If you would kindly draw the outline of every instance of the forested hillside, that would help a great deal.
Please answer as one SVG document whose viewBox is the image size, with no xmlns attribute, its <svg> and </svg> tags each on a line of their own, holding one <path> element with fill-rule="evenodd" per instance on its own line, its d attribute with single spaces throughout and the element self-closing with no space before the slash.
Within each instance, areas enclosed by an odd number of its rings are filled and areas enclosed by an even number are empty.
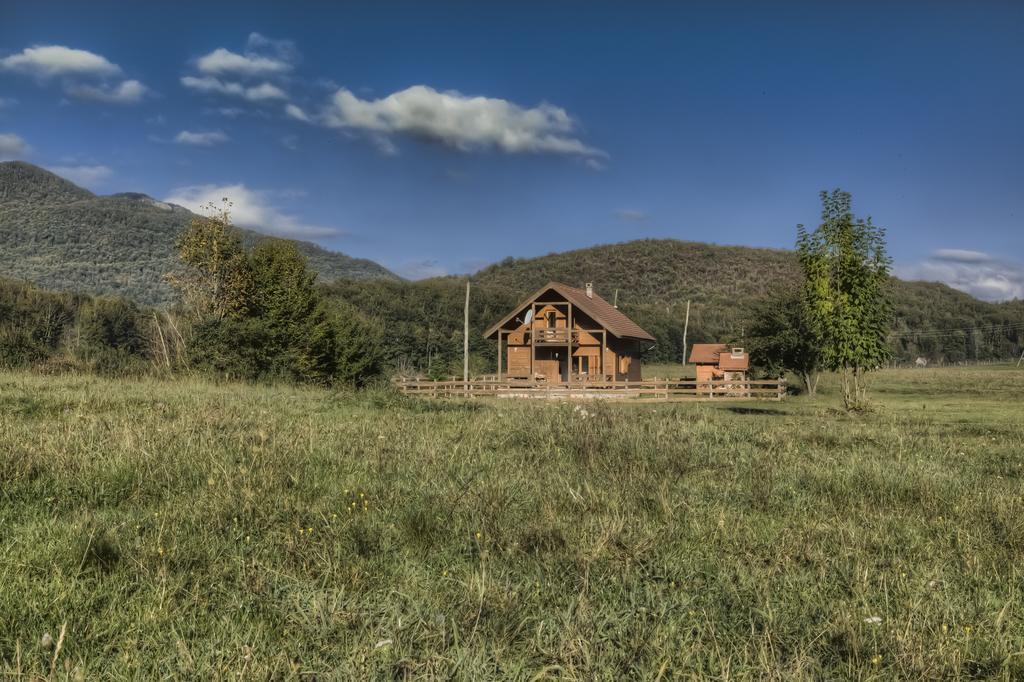
<svg viewBox="0 0 1024 682">
<path fill-rule="evenodd" d="M 577 286 L 592 281 L 598 293 L 612 302 L 618 292 L 619 307 L 659 340 L 645 356 L 649 362 L 680 362 L 686 301 L 691 301 L 688 343 L 717 341 L 742 344 L 752 343 L 748 333 L 756 312 L 778 292 L 797 283 L 800 274 L 793 251 L 716 245 L 670 240 L 641 240 L 525 259 L 507 259 L 473 274 L 471 350 L 478 368 L 494 368 L 495 344 L 481 338 L 482 332 L 512 306 L 551 279 Z M 907 282 L 893 278 L 891 292 L 895 305 L 894 333 L 890 340 L 895 359 L 906 362 L 922 355 L 933 361 L 954 362 L 969 360 L 1004 359 L 1020 353 L 1024 332 L 1024 302 L 986 303 L 939 283 Z M 330 295 L 347 300 L 384 327 L 388 362 L 393 366 L 439 375 L 456 372 L 461 364 L 462 300 L 466 279 L 449 277 L 415 282 L 373 282 L 337 281 L 327 289 Z"/>
<path fill-rule="evenodd" d="M 597 292 L 618 306 L 658 339 L 646 355 L 648 361 L 680 362 L 686 300 L 692 301 L 688 342 L 717 341 L 749 345 L 752 320 L 768 299 L 800 279 L 795 253 L 785 250 L 716 245 L 672 240 L 638 240 L 525 259 L 510 258 L 472 274 L 471 347 L 475 371 L 490 371 L 495 365 L 494 343 L 483 340 L 482 331 L 528 294 L 552 279 L 577 286 L 593 281 Z M 124 296 L 140 304 L 166 305 L 176 300 L 163 275 L 180 266 L 174 241 L 195 214 L 136 193 L 99 197 L 29 163 L 0 163 L 0 276 L 29 280 L 47 288 L 91 294 Z M 462 349 L 462 303 L 466 278 L 450 277 L 406 283 L 375 263 L 327 251 L 307 242 L 296 242 L 331 299 L 353 305 L 382 330 L 381 353 L 389 367 L 441 376 L 460 369 Z M 922 355 L 933 361 L 953 362 L 1004 358 L 1019 354 L 1024 334 L 1024 302 L 986 303 L 941 284 L 892 280 L 891 294 L 896 308 L 891 343 L 895 358 L 906 361 Z M 247 246 L 266 238 L 243 230 Z"/>
<path fill-rule="evenodd" d="M 43 169 L 23 162 L 0 163 L 0 275 L 31 281 L 48 288 L 94 294 L 124 296 L 143 304 L 166 304 L 173 301 L 173 293 L 163 277 L 178 264 L 175 240 L 195 215 L 184 208 L 160 202 L 145 195 L 129 193 L 106 196 L 95 195 Z M 310 242 L 295 242 L 323 282 L 342 277 L 356 279 L 397 277 L 376 263 L 325 250 Z M 251 246 L 266 237 L 251 231 L 243 231 L 243 239 Z"/>
</svg>

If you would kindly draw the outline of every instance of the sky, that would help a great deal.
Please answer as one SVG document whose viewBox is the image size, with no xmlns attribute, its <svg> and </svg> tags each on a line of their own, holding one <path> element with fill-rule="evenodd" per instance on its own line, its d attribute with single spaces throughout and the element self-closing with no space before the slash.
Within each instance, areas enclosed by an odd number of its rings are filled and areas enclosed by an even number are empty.
<svg viewBox="0 0 1024 682">
<path fill-rule="evenodd" d="M 886 228 L 897 275 L 945 282 L 989 301 L 1024 297 L 1024 2 L 651 3 L 318 3 L 17 2 L 0 0 L 0 159 L 22 159 L 48 168 L 98 193 L 136 191 L 193 208 L 229 196 L 236 223 L 374 260 L 408 278 L 471 272 L 495 261 L 642 238 L 667 238 L 792 249 L 797 224 L 818 224 L 820 191 L 839 187 L 853 194 L 855 212 Z"/>
</svg>

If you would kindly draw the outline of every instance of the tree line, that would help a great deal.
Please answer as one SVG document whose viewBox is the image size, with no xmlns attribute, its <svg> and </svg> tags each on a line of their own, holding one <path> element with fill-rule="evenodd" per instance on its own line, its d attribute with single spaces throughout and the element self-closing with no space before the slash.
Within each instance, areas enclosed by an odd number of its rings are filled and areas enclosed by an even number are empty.
<svg viewBox="0 0 1024 682">
<path fill-rule="evenodd" d="M 231 225 L 229 201 L 192 220 L 177 240 L 178 266 L 166 276 L 178 301 L 169 308 L 144 308 L 124 299 L 48 292 L 23 283 L 0 280 L 0 365 L 79 369 L 106 373 L 195 372 L 232 379 L 358 386 L 395 372 L 443 378 L 461 373 L 464 278 L 453 277 L 414 282 L 386 280 L 340 280 L 320 285 L 303 254 L 288 240 L 267 239 L 253 243 Z M 863 374 L 891 358 L 906 361 L 921 353 L 949 361 L 1004 358 L 1020 351 L 1020 333 L 1009 324 L 1024 319 L 1024 301 L 993 306 L 930 284 L 901 282 L 890 277 L 883 230 L 853 216 L 849 193 L 823 193 L 822 223 L 813 231 L 797 227 L 797 269 L 790 274 L 782 251 L 772 255 L 771 266 L 776 275 L 761 298 L 694 300 L 687 342 L 725 342 L 750 348 L 759 373 L 769 375 L 792 371 L 813 394 L 820 370 L 841 371 L 851 405 L 863 400 Z M 470 364 L 473 375 L 496 370 L 496 344 L 483 338 L 484 329 L 505 314 L 537 286 L 536 279 L 572 279 L 569 272 L 536 271 L 534 263 L 495 265 L 472 278 Z M 683 362 L 683 302 L 625 296 L 619 308 L 658 339 L 644 356 L 645 362 Z M 906 331 L 928 325 L 967 327 L 990 324 L 990 332 L 915 336 Z M 627 258 L 617 275 L 625 287 L 636 264 Z M 662 277 L 646 288 L 666 286 Z M 647 250 L 647 243 L 624 245 Z M 656 258 L 659 269 L 669 265 Z"/>
</svg>

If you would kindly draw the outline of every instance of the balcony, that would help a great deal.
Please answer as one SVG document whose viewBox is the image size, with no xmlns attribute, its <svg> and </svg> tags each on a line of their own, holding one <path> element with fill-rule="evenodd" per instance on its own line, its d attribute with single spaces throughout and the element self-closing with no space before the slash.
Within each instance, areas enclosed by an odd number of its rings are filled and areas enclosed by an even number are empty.
<svg viewBox="0 0 1024 682">
<path fill-rule="evenodd" d="M 565 345 L 571 343 L 579 343 L 579 337 L 578 331 L 564 328 L 544 328 L 533 330 L 536 336 L 535 341 L 536 345 L 553 344 Z"/>
</svg>

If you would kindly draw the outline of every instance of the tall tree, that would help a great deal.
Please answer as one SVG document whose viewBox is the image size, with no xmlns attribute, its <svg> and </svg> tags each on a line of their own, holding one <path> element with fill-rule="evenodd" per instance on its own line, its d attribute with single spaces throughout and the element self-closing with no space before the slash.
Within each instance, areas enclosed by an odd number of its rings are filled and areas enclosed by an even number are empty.
<svg viewBox="0 0 1024 682">
<path fill-rule="evenodd" d="M 232 226 L 230 215 L 231 202 L 225 198 L 220 207 L 212 203 L 206 205 L 207 215 L 196 217 L 182 234 L 178 242 L 180 258 L 187 267 L 185 271 L 168 275 L 169 280 L 179 291 L 186 306 L 193 311 L 200 320 L 243 316 L 247 311 L 252 293 L 252 279 L 248 261 L 239 234 Z"/>
<path fill-rule="evenodd" d="M 283 240 L 271 239 L 261 243 L 252 250 L 250 260 L 254 287 L 253 314 L 261 319 L 273 345 L 272 354 L 282 362 L 284 370 L 296 379 L 318 383 L 328 383 L 333 376 L 335 367 L 335 331 L 325 308 L 322 295 L 315 285 L 317 274 L 308 269 L 306 261 L 293 242 Z"/>
<path fill-rule="evenodd" d="M 824 367 L 839 372 L 845 405 L 849 410 L 864 406 L 866 398 L 865 372 L 880 366 L 890 356 L 886 337 L 891 325 L 892 304 L 887 292 L 891 262 L 885 250 L 885 231 L 868 220 L 856 219 L 851 210 L 851 194 L 837 189 L 830 193 L 821 191 L 822 223 L 811 233 L 798 224 L 797 250 L 804 276 L 803 301 L 808 322 L 821 342 L 821 354 Z"/>
</svg>

